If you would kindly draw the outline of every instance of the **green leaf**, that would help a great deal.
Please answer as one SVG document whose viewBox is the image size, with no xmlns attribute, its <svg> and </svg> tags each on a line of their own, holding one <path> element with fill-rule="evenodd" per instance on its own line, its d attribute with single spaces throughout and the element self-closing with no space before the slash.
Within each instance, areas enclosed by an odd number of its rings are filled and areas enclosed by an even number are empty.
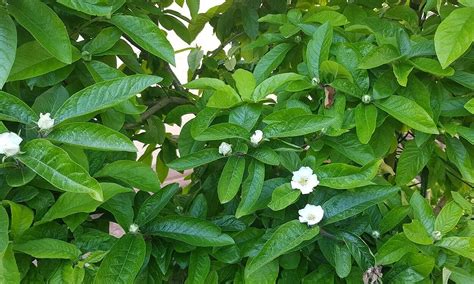
<svg viewBox="0 0 474 284">
<path fill-rule="evenodd" d="M 421 58 L 415 58 L 410 61 L 410 62 L 415 68 L 424 72 L 432 74 L 438 77 L 448 77 L 454 75 L 454 69 L 450 67 L 445 67 L 445 69 L 443 69 L 437 60 L 435 60 L 427 58 L 423 58 L 419 57 Z"/>
<path fill-rule="evenodd" d="M 74 10 L 79 11 L 86 14 L 96 16 L 110 16 L 112 13 L 113 7 L 108 5 L 104 5 L 103 3 L 97 3 L 97 4 L 92 1 L 72 0 L 58 0 L 57 2 L 65 6 Z M 104 3 L 108 3 L 108 0 L 107 2 Z"/>
<path fill-rule="evenodd" d="M 234 240 L 227 234 L 223 234 L 218 226 L 208 221 L 191 217 L 179 216 L 167 216 L 158 218 L 148 224 L 143 230 L 148 234 L 169 238 L 181 241 L 194 246 L 205 247 L 216 247 L 230 245 L 234 244 Z"/>
<path fill-rule="evenodd" d="M 382 160 L 374 160 L 361 168 L 345 164 L 337 163 L 333 163 L 319 167 L 315 171 L 320 181 L 320 185 L 337 189 L 348 189 L 374 184 L 370 181 L 377 175 Z"/>
<path fill-rule="evenodd" d="M 175 65 L 174 50 L 164 34 L 155 23 L 148 18 L 144 18 L 127 15 L 113 15 L 110 22 L 120 29 L 142 48 L 154 55 L 164 60 L 173 65 Z"/>
<path fill-rule="evenodd" d="M 326 238 L 323 238 L 317 241 L 323 254 L 326 259 L 335 269 L 337 275 L 341 278 L 346 278 L 349 274 L 351 270 L 352 266 L 352 260 L 350 252 L 348 248 L 344 244 L 336 242 Z"/>
<path fill-rule="evenodd" d="M 464 108 L 470 112 L 472 114 L 474 114 L 474 98 L 470 99 L 464 106 Z"/>
<path fill-rule="evenodd" d="M 0 255 L 4 254 L 8 247 L 9 241 L 9 218 L 7 213 L 4 207 L 0 205 Z"/>
<path fill-rule="evenodd" d="M 229 118 L 229 122 L 236 125 L 239 125 L 250 131 L 252 130 L 260 117 L 262 110 L 261 105 L 255 104 L 244 104 L 238 107 L 237 107 L 230 111 Z"/>
<path fill-rule="evenodd" d="M 17 33 L 16 29 L 15 24 L 8 14 L 7 11 L 0 7 L 0 44 L 2 47 L 0 50 L 0 89 L 2 89 L 9 76 L 12 67 L 15 59 L 17 42 Z"/>
<path fill-rule="evenodd" d="M 469 157 L 469 153 L 460 140 L 446 136 L 445 142 L 446 144 L 446 151 L 449 161 L 455 164 L 464 179 L 470 183 L 474 183 L 474 168 Z"/>
<path fill-rule="evenodd" d="M 8 81 L 14 81 L 23 80 L 43 75 L 66 66 L 68 66 L 54 57 L 47 51 L 36 41 L 32 41 L 22 44 L 17 50 L 15 60 L 10 72 L 8 79 Z M 73 48 L 73 60 L 75 61 L 80 58 L 80 54 L 77 49 Z"/>
<path fill-rule="evenodd" d="M 470 260 L 474 260 L 474 237 L 446 237 L 435 243 L 436 246 L 448 249 L 449 250 L 455 252 L 455 253 L 470 259 Z"/>
<path fill-rule="evenodd" d="M 359 69 L 370 69 L 378 67 L 382 65 L 390 63 L 394 61 L 400 57 L 400 55 L 396 49 L 392 45 L 384 44 L 374 49 L 370 52 L 364 57 L 362 59 L 359 65 Z"/>
<path fill-rule="evenodd" d="M 377 100 L 380 99 L 386 98 L 391 96 L 396 92 L 399 87 L 395 79 L 395 77 L 393 73 L 389 71 L 384 72 L 381 76 L 377 78 L 373 86 L 373 98 Z"/>
<path fill-rule="evenodd" d="M 263 133 L 266 138 L 272 138 L 291 137 L 300 136 L 316 132 L 329 127 L 333 123 L 334 119 L 331 117 L 327 117 L 319 115 L 312 115 L 308 114 L 308 115 L 299 116 L 283 121 L 271 124 L 264 128 Z"/>
<path fill-rule="evenodd" d="M 393 95 L 385 99 L 374 102 L 376 105 L 378 107 L 393 117 L 412 128 L 419 131 L 431 134 L 439 134 L 436 124 L 428 113 L 424 109 L 411 99 L 406 98 L 402 96 Z"/>
<path fill-rule="evenodd" d="M 345 156 L 351 160 L 361 165 L 364 165 L 376 159 L 373 148 L 368 144 L 361 144 L 355 134 L 349 133 L 340 136 L 332 137 L 327 136 L 325 139 L 326 141 L 325 143 L 336 151 Z"/>
<path fill-rule="evenodd" d="M 198 141 L 203 141 L 222 140 L 234 138 L 238 138 L 248 140 L 250 137 L 250 133 L 244 128 L 242 126 L 230 123 L 221 123 L 219 124 L 212 125 L 206 129 L 194 138 Z"/>
<path fill-rule="evenodd" d="M 94 283 L 98 284 L 103 283 L 116 283 L 118 284 L 133 283 L 142 266 L 145 261 L 146 253 L 146 245 L 142 235 L 140 234 L 126 234 L 115 243 L 103 260 L 94 279 Z"/>
<path fill-rule="evenodd" d="M 69 97 L 69 94 L 66 88 L 61 85 L 56 85 L 43 93 L 36 98 L 31 108 L 37 113 L 50 113 L 54 118 L 54 115 L 57 110 Z"/>
<path fill-rule="evenodd" d="M 95 38 L 88 42 L 84 45 L 83 50 L 87 51 L 92 55 L 99 54 L 105 52 L 113 47 L 119 40 L 122 35 L 122 33 L 118 28 L 114 27 L 110 27 L 100 30 L 100 31 Z M 93 62 L 101 62 L 99 61 L 90 61 Z M 115 67 L 114 70 L 119 71 L 115 69 Z"/>
<path fill-rule="evenodd" d="M 26 167 L 19 167 L 17 168 L 11 168 L 7 169 L 7 173 L 6 178 L 7 184 L 12 187 L 20 187 L 25 185 L 32 181 L 36 176 L 36 173 L 34 172 L 30 169 Z"/>
<path fill-rule="evenodd" d="M 442 236 L 454 229 L 463 215 L 463 208 L 454 201 L 450 201 L 444 206 L 436 218 L 434 226 L 434 230 L 441 232 Z"/>
<path fill-rule="evenodd" d="M 238 69 L 232 74 L 232 78 L 235 80 L 236 86 L 241 98 L 245 101 L 252 101 L 252 94 L 254 91 L 257 83 L 255 78 L 253 74 L 250 72 L 244 69 Z"/>
<path fill-rule="evenodd" d="M 323 222 L 325 224 L 329 224 L 343 220 L 358 214 L 371 207 L 387 199 L 400 190 L 400 188 L 395 186 L 390 186 L 374 185 L 360 188 L 354 191 L 346 191 L 336 195 L 325 202 L 322 206 L 325 212 Z"/>
<path fill-rule="evenodd" d="M 332 26 L 328 23 L 324 23 L 323 25 L 319 26 L 315 33 L 312 35 L 312 39 L 308 43 L 306 54 L 306 63 L 308 67 L 309 75 L 313 78 L 320 79 L 320 65 L 323 61 L 328 60 L 330 48 L 332 43 L 333 37 L 333 31 Z"/>
<path fill-rule="evenodd" d="M 89 193 L 94 199 L 99 201 L 103 200 L 102 191 L 99 183 L 94 179 L 79 165 L 73 161 L 65 151 L 60 148 L 55 146 L 48 141 L 43 139 L 36 139 L 27 143 L 22 149 L 25 153 L 17 157 L 20 161 L 54 186 L 64 191 L 79 193 Z"/>
<path fill-rule="evenodd" d="M 0 283 L 20 283 L 20 275 L 14 254 L 12 249 L 12 245 L 9 245 L 5 251 L 0 253 Z"/>
<path fill-rule="evenodd" d="M 13 250 L 24 253 L 32 256 L 36 258 L 45 259 L 65 259 L 76 260 L 80 256 L 81 252 L 75 245 L 60 240 L 48 238 L 41 239 L 31 240 L 25 242 L 14 245 Z"/>
<path fill-rule="evenodd" d="M 318 265 L 318 269 L 316 269 L 307 275 L 302 279 L 302 283 L 305 284 L 310 284 L 314 283 L 323 284 L 331 284 L 335 283 L 335 274 L 333 269 L 327 264 L 323 264 L 319 266 Z"/>
<path fill-rule="evenodd" d="M 47 5 L 41 1 L 37 0 L 17 0 L 9 3 L 8 8 L 9 13 L 14 16 L 18 23 L 31 33 L 36 40 L 52 55 L 62 62 L 69 64 L 73 63 L 72 49 L 68 33 L 64 24 L 55 12 Z"/>
<path fill-rule="evenodd" d="M 65 192 L 55 202 L 44 215 L 39 223 L 45 223 L 57 219 L 66 217 L 74 214 L 81 213 L 91 213 L 95 211 L 103 202 L 95 200 L 88 195 L 80 193 Z M 120 193 L 130 192 L 132 190 L 113 183 L 101 183 L 101 187 L 103 192 L 104 202 L 108 201 L 112 197 Z"/>
<path fill-rule="evenodd" d="M 472 42 L 474 39 L 474 8 L 470 7 L 455 9 L 441 23 L 437 28 L 434 39 L 436 54 L 442 67 L 445 68 L 458 58 L 470 47 Z"/>
<path fill-rule="evenodd" d="M 415 219 L 417 219 L 421 222 L 428 233 L 431 234 L 434 229 L 435 218 L 432 209 L 427 200 L 422 197 L 418 191 L 415 191 L 410 199 L 410 203 Z"/>
<path fill-rule="evenodd" d="M 14 96 L 0 90 L 0 120 L 19 122 L 25 124 L 35 124 L 39 118 L 37 114 L 25 103 L 20 99 Z"/>
<path fill-rule="evenodd" d="M 257 160 L 252 160 L 248 168 L 248 175 L 242 186 L 241 200 L 237 208 L 235 215 L 238 218 L 252 213 L 254 207 L 257 203 L 262 191 L 265 175 L 265 165 Z"/>
<path fill-rule="evenodd" d="M 401 154 L 397 164 L 395 180 L 400 185 L 405 185 L 410 182 L 421 172 L 428 162 L 431 157 L 431 154 L 434 148 L 432 143 L 426 143 L 420 147 L 417 146 L 415 141 L 413 140 L 407 142 Z"/>
<path fill-rule="evenodd" d="M 408 77 L 412 71 L 414 67 L 408 64 L 402 62 L 396 63 L 398 62 L 394 62 L 392 66 L 393 66 L 393 72 L 396 78 L 399 85 L 405 87 L 407 86 L 408 81 Z"/>
<path fill-rule="evenodd" d="M 160 190 L 160 182 L 156 173 L 152 170 L 150 166 L 140 162 L 128 160 L 119 160 L 106 165 L 99 171 L 93 176 L 98 177 L 111 177 L 126 183 L 133 187 L 143 190 L 151 192 L 156 192 Z"/>
<path fill-rule="evenodd" d="M 284 184 L 279 186 L 273 190 L 272 194 L 271 201 L 268 205 L 268 207 L 274 211 L 277 211 L 282 210 L 289 206 L 297 201 L 302 191 L 298 190 L 292 189 L 290 183 L 286 183 Z"/>
<path fill-rule="evenodd" d="M 161 81 L 163 79 L 157 76 L 143 75 L 131 75 L 131 76 L 100 82 L 81 90 L 69 98 L 60 108 L 56 113 L 54 118 L 57 124 L 63 121 L 95 112 L 107 108 L 111 107 L 127 100 L 133 97 L 148 87 Z"/>
<path fill-rule="evenodd" d="M 334 26 L 341 26 L 347 24 L 348 22 L 347 18 L 344 15 L 332 10 L 322 10 L 304 19 L 304 22 L 316 22 L 323 23 L 323 24 L 327 22 L 331 25 Z"/>
<path fill-rule="evenodd" d="M 5 200 L 4 202 L 9 205 L 11 213 L 11 225 L 10 229 L 14 240 L 18 240 L 25 231 L 31 226 L 33 221 L 34 215 L 33 211 L 29 207 L 13 202 L 14 201 Z"/>
<path fill-rule="evenodd" d="M 177 159 L 167 164 L 168 167 L 174 169 L 178 171 L 182 171 L 188 169 L 193 169 L 220 159 L 224 157 L 223 155 L 219 154 L 218 149 L 214 148 L 208 148 L 210 149 L 205 149 Z"/>
<path fill-rule="evenodd" d="M 419 220 L 415 219 L 410 223 L 408 224 L 403 224 L 403 233 L 404 231 L 406 237 L 411 241 L 418 244 L 424 245 L 428 245 L 433 244 L 433 240 L 429 234 L 428 234 L 423 225 Z"/>
<path fill-rule="evenodd" d="M 253 74 L 257 83 L 260 83 L 270 75 L 272 71 L 276 69 L 283 61 L 287 54 L 291 49 L 294 45 L 287 43 L 282 43 L 274 47 L 261 58 L 258 62 L 254 69 Z"/>
<path fill-rule="evenodd" d="M 136 148 L 129 138 L 122 134 L 100 124 L 84 122 L 80 122 L 78 123 L 68 123 L 55 128 L 52 132 L 48 134 L 48 139 L 55 142 L 77 146 L 88 149 L 107 151 L 118 151 L 137 152 Z"/>
<path fill-rule="evenodd" d="M 263 145 L 251 150 L 248 154 L 250 156 L 258 160 L 263 163 L 270 165 L 277 166 L 280 164 L 280 159 L 278 153 L 272 148 L 268 146 L 264 145 Z"/>
<path fill-rule="evenodd" d="M 233 156 L 228 159 L 222 171 L 217 187 L 217 192 L 219 199 L 220 203 L 226 203 L 232 200 L 237 194 L 239 189 L 242 182 L 243 177 L 245 168 L 245 158 L 237 156 Z"/>
<path fill-rule="evenodd" d="M 375 256 L 376 261 L 376 265 L 387 265 L 398 261 L 405 255 L 410 252 L 418 252 L 418 250 L 414 244 L 410 242 L 407 238 L 403 233 L 400 233 L 395 235 L 385 242 L 378 250 Z"/>
<path fill-rule="evenodd" d="M 189 263 L 188 276 L 184 284 L 206 284 L 206 278 L 210 270 L 211 266 L 211 261 L 208 254 L 202 249 L 198 249 L 191 252 L 190 257 Z"/>
<path fill-rule="evenodd" d="M 269 78 L 258 84 L 253 93 L 252 96 L 254 103 L 265 99 L 266 96 L 273 93 L 281 87 L 286 84 L 290 82 L 304 79 L 304 76 L 294 73 L 281 73 L 283 74 L 278 74 Z"/>
<path fill-rule="evenodd" d="M 174 183 L 166 186 L 149 197 L 144 201 L 139 210 L 136 216 L 134 221 L 137 225 L 142 226 L 146 224 L 157 217 L 158 215 L 178 192 L 179 192 L 180 188 L 178 184 Z"/>
<path fill-rule="evenodd" d="M 392 229 L 405 219 L 408 214 L 410 211 L 410 207 L 406 206 L 396 206 L 384 215 L 382 219 L 379 224 L 379 230 L 381 234 L 383 234 L 391 230 Z"/>
<path fill-rule="evenodd" d="M 290 251 L 305 241 L 308 241 L 314 238 L 319 232 L 319 226 L 309 227 L 305 224 L 301 224 L 298 220 L 293 220 L 279 226 L 264 245 L 257 255 L 247 262 L 246 270 L 246 274 L 251 274 L 280 256 Z"/>
<path fill-rule="evenodd" d="M 279 263 L 277 260 L 273 260 L 256 270 L 252 273 L 245 272 L 244 280 L 245 281 L 241 283 L 250 284 L 272 284 L 277 283 L 278 276 L 279 274 Z"/>
<path fill-rule="evenodd" d="M 230 108 L 241 102 L 241 100 L 239 96 L 235 90 L 231 87 L 227 85 L 224 86 L 214 91 L 212 96 L 209 99 L 207 105 L 209 107 L 217 108 L 222 109 Z"/>
<path fill-rule="evenodd" d="M 366 145 L 370 140 L 372 136 L 375 131 L 377 119 L 377 110 L 375 106 L 369 105 L 359 104 L 355 109 L 354 115 L 355 115 L 356 130 L 357 136 L 360 142 Z"/>
<path fill-rule="evenodd" d="M 351 233 L 343 232 L 342 234 L 343 240 L 359 267 L 364 271 L 371 267 L 373 267 L 375 263 L 375 259 L 369 247 L 362 239 L 362 238 Z"/>
</svg>

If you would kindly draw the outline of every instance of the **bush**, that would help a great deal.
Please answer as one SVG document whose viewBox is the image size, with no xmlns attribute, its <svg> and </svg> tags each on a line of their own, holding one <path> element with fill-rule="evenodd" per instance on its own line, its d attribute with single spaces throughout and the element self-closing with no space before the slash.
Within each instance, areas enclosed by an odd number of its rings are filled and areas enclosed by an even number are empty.
<svg viewBox="0 0 474 284">
<path fill-rule="evenodd" d="M 4 0 L 0 7 L 0 149 L 0 264 L 0 283 L 383 283 L 471 283 L 474 278 L 474 224 L 472 217 L 474 174 L 474 52 L 471 46 L 474 36 L 474 9 L 471 1 L 344 1 L 230 0 L 198 15 L 199 0 L 186 0 L 192 19 L 172 9 L 172 0 L 121 0 L 79 1 Z M 198 47 L 189 49 L 189 83 L 181 84 L 169 66 L 175 64 L 175 52 L 158 24 L 190 44 L 208 22 L 222 44 L 215 50 L 206 54 Z M 186 172 L 189 185 L 165 184 L 169 169 Z M 182 126 L 179 138 L 165 131 L 165 124 Z M 122 237 L 108 233 L 115 222 L 126 232 Z M 134 140 L 145 144 L 144 154 L 137 158 Z M 196 114 L 189 122 L 182 123 L 183 114 Z"/>
</svg>

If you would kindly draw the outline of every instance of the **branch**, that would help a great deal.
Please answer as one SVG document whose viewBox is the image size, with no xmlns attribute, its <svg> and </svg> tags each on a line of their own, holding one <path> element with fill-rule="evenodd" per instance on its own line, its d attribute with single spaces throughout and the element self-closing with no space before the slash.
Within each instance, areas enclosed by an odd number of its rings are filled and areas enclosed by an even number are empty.
<svg viewBox="0 0 474 284">
<path fill-rule="evenodd" d="M 189 100 L 179 97 L 163 97 L 145 111 L 141 116 L 139 121 L 134 123 L 129 123 L 124 126 L 125 129 L 132 129 L 140 125 L 149 118 L 156 113 L 162 109 L 170 104 L 184 104 L 189 103 Z"/>
</svg>

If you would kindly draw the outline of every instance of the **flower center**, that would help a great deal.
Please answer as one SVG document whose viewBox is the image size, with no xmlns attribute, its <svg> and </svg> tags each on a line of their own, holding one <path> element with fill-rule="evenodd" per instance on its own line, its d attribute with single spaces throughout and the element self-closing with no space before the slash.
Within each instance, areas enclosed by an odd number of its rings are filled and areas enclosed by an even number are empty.
<svg viewBox="0 0 474 284">
<path fill-rule="evenodd" d="M 306 186 L 308 183 L 308 178 L 306 177 L 302 177 L 301 179 L 300 177 L 299 183 L 304 186 Z"/>
<path fill-rule="evenodd" d="M 310 220 L 315 220 L 316 219 L 316 215 L 312 214 L 308 214 L 307 219 Z"/>
</svg>

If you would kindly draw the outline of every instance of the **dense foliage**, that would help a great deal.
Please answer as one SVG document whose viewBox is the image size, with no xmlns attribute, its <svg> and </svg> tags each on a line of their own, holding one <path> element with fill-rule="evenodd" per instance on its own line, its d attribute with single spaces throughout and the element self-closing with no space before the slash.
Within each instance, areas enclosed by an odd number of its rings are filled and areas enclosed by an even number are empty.
<svg viewBox="0 0 474 284">
<path fill-rule="evenodd" d="M 474 174 L 474 49 L 474 1 L 288 0 L 228 0 L 199 15 L 199 0 L 175 0 L 177 4 L 190 10 L 190 19 L 169 7 L 173 0 L 2 0 L 0 6 L 0 230 L 0 283 L 382 283 L 472 283 L 474 278 L 474 221 L 472 217 Z M 190 44 L 209 22 L 221 44 L 215 51 L 204 53 L 198 46 L 188 48 L 188 83 L 180 82 L 169 66 L 175 64 L 175 51 L 165 36 L 170 29 Z M 186 171 L 189 186 L 162 185 L 171 169 Z M 182 126 L 179 138 L 165 131 L 165 124 Z M 126 231 L 122 237 L 108 233 L 115 223 Z M 133 140 L 145 144 L 145 153 L 138 158 Z M 183 124 L 182 115 L 195 113 L 195 118 Z"/>
</svg>

